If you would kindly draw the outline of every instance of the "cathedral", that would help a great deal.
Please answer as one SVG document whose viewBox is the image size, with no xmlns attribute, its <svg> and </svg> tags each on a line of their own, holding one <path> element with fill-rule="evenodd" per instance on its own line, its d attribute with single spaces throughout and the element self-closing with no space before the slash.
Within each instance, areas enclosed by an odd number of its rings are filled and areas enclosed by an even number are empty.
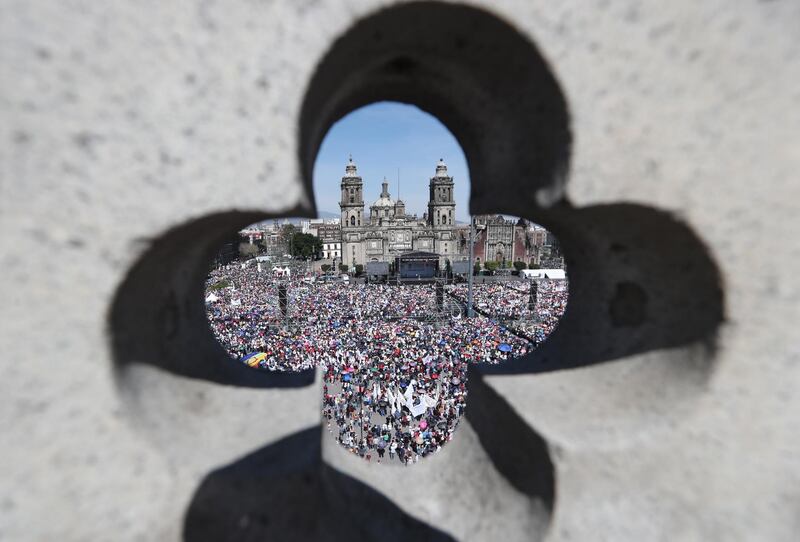
<svg viewBox="0 0 800 542">
<path fill-rule="evenodd" d="M 388 182 L 384 179 L 381 194 L 369 208 L 369 216 L 365 216 L 365 206 L 363 198 L 363 183 L 351 156 L 341 181 L 341 223 L 342 263 L 353 266 L 370 262 L 393 262 L 396 256 L 410 252 L 434 253 L 439 256 L 439 263 L 443 268 L 445 260 L 454 260 L 460 254 L 455 218 L 454 183 L 443 160 L 438 161 L 434 177 L 430 178 L 428 207 L 422 218 L 407 214 L 402 200 L 393 200 L 388 190 Z"/>
</svg>

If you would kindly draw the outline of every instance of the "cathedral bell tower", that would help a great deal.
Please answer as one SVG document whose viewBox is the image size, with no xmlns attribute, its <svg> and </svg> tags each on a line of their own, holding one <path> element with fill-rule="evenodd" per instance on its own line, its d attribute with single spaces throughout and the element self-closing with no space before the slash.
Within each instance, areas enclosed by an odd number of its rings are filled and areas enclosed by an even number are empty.
<svg viewBox="0 0 800 542">
<path fill-rule="evenodd" d="M 455 204 L 453 192 L 454 181 L 452 177 L 448 176 L 446 164 L 441 158 L 436 167 L 436 171 L 435 176 L 430 179 L 429 191 L 430 189 L 427 218 L 428 225 L 435 228 L 442 227 L 452 228 L 455 223 Z"/>
<path fill-rule="evenodd" d="M 340 202 L 341 216 L 341 227 L 343 231 L 362 226 L 364 208 L 363 193 L 363 181 L 357 172 L 357 168 L 351 156 L 346 166 L 346 171 L 341 180 L 341 198 Z"/>
</svg>

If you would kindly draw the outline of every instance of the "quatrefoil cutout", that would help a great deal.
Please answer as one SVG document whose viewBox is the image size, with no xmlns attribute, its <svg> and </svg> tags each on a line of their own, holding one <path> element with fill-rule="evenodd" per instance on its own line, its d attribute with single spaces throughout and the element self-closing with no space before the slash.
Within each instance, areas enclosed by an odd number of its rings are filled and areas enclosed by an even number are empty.
<svg viewBox="0 0 800 542">
<path fill-rule="evenodd" d="M 695 379 L 701 384 L 713 371 L 714 337 L 724 317 L 723 284 L 716 266 L 700 236 L 670 213 L 647 205 L 620 202 L 574 208 L 567 198 L 573 134 L 566 99 L 552 69 L 533 43 L 533 37 L 490 11 L 450 3 L 410 2 L 365 14 L 333 42 L 307 81 L 298 121 L 298 174 L 305 181 L 306 201 L 311 201 L 311 174 L 318 146 L 331 124 L 359 106 L 386 99 L 414 104 L 439 118 L 455 135 L 468 158 L 471 180 L 470 214 L 500 213 L 524 217 L 543 225 L 560 239 L 569 270 L 569 307 L 553 334 L 532 354 L 496 365 L 469 365 L 470 406 L 466 415 L 494 469 L 522 494 L 542 502 L 551 516 L 558 482 L 549 454 L 552 447 L 520 415 L 529 411 L 526 400 L 502 396 L 484 381 L 483 375 L 524 376 L 540 373 L 560 374 L 616 361 L 631 367 L 633 395 L 660 403 L 656 415 L 668 418 L 682 396 L 663 392 Z M 166 452 L 179 428 L 160 418 L 166 406 L 183 409 L 182 393 L 193 381 L 292 394 L 314 383 L 313 370 L 292 373 L 256 371 L 233 361 L 212 336 L 202 302 L 209 261 L 226 238 L 248 224 L 285 216 L 315 216 L 311 204 L 302 203 L 278 214 L 223 210 L 177 225 L 152 240 L 120 284 L 110 311 L 109 326 L 116 373 L 124 405 Z M 280 440 L 271 437 L 252 455 L 209 473 L 197 491 L 186 515 L 185 540 L 227 539 L 232 525 L 252 538 L 299 539 L 352 539 L 363 533 L 363 525 L 340 521 L 341 515 L 368 508 L 401 539 L 448 539 L 436 527 L 416 521 L 373 488 L 325 468 L 316 431 L 309 429 Z M 585 382 L 558 388 L 556 409 L 577 408 L 582 422 L 564 426 L 554 414 L 547 429 L 582 432 L 593 416 L 605 416 L 602 409 L 580 407 L 586 394 L 603 401 L 605 392 Z M 683 353 L 701 344 L 709 351 L 698 364 L 682 363 Z M 165 378 L 143 381 L 135 368 L 152 367 Z M 243 514 L 256 519 L 266 508 L 272 512 L 271 520 L 241 524 Z M 282 512 L 289 516 L 301 509 L 304 520 L 281 524 Z M 534 532 L 520 528 L 532 539 L 545 537 L 546 520 Z M 618 146 L 626 161 L 638 159 L 622 142 Z M 654 354 L 647 364 L 628 361 L 642 354 Z M 231 173 L 226 165 L 217 173 L 222 180 Z M 334 492 L 335 498 L 322 499 L 323 489 Z M 177 449 L 178 459 L 196 450 Z M 310 491 L 299 491 L 308 478 Z M 669 350 L 675 359 L 659 353 Z"/>
</svg>

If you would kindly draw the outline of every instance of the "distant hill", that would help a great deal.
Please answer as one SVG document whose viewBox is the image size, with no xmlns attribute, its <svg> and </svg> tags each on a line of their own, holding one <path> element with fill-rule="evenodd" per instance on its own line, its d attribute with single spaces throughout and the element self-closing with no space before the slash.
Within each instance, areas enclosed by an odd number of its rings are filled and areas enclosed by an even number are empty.
<svg viewBox="0 0 800 542">
<path fill-rule="evenodd" d="M 336 212 L 322 211 L 318 211 L 317 215 L 318 217 L 323 219 L 330 218 L 338 218 L 341 216 L 340 213 Z"/>
</svg>

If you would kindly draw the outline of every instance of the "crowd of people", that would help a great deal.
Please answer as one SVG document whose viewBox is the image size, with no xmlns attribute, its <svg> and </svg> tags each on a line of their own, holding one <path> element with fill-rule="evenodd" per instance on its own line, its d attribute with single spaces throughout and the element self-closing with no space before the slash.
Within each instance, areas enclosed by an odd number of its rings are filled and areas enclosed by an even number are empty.
<svg viewBox="0 0 800 542">
<path fill-rule="evenodd" d="M 281 278 L 255 268 L 234 264 L 211 272 L 207 281 L 206 312 L 213 333 L 230 355 L 254 368 L 295 371 L 320 367 L 324 378 L 323 416 L 343 447 L 369 460 L 396 459 L 407 464 L 435 451 L 451 438 L 465 406 L 467 363 L 496 363 L 524 355 L 533 348 L 546 327 L 521 331 L 512 325 L 498 320 L 490 310 L 473 318 L 439 309 L 434 285 L 395 286 L 372 284 L 314 283 L 301 277 Z M 480 285 L 475 291 L 488 309 L 492 307 L 492 298 L 502 302 L 504 292 L 515 299 L 527 296 L 524 283 L 503 292 Z M 560 316 L 564 309 L 554 287 L 553 293 L 540 296 L 537 313 Z M 279 289 L 286 287 L 287 302 L 284 312 L 279 305 Z M 448 292 L 458 298 L 461 293 L 457 286 Z M 493 306 L 511 307 L 501 302 Z"/>
<path fill-rule="evenodd" d="M 531 306 L 530 290 L 534 282 L 527 280 L 518 281 L 500 281 L 473 285 L 473 305 L 479 313 L 501 321 L 509 328 L 531 338 L 535 344 L 544 341 L 557 326 L 566 308 L 568 297 L 568 285 L 566 280 L 540 280 L 535 282 L 537 288 L 535 304 Z M 463 284 L 448 286 L 448 292 L 465 303 L 467 299 L 467 286 Z"/>
<path fill-rule="evenodd" d="M 532 338 L 536 344 L 543 342 L 556 328 L 565 312 L 569 296 L 568 285 L 565 280 L 543 280 L 538 283 L 537 300 L 534 318 L 522 318 L 513 322 L 506 322 L 509 327 Z M 529 283 L 523 293 L 528 296 Z"/>
<path fill-rule="evenodd" d="M 357 323 L 351 323 L 353 333 L 345 332 L 342 346 L 330 356 L 325 356 L 322 365 L 324 380 L 323 416 L 339 442 L 349 450 L 369 460 L 373 458 L 380 462 L 388 452 L 389 459 L 398 458 L 402 463 L 416 462 L 419 458 L 437 450 L 451 438 L 465 406 L 466 394 L 466 364 L 459 357 L 459 349 L 451 346 L 443 336 L 430 327 L 416 320 L 409 319 L 393 323 L 370 322 L 363 327 Z"/>
</svg>

